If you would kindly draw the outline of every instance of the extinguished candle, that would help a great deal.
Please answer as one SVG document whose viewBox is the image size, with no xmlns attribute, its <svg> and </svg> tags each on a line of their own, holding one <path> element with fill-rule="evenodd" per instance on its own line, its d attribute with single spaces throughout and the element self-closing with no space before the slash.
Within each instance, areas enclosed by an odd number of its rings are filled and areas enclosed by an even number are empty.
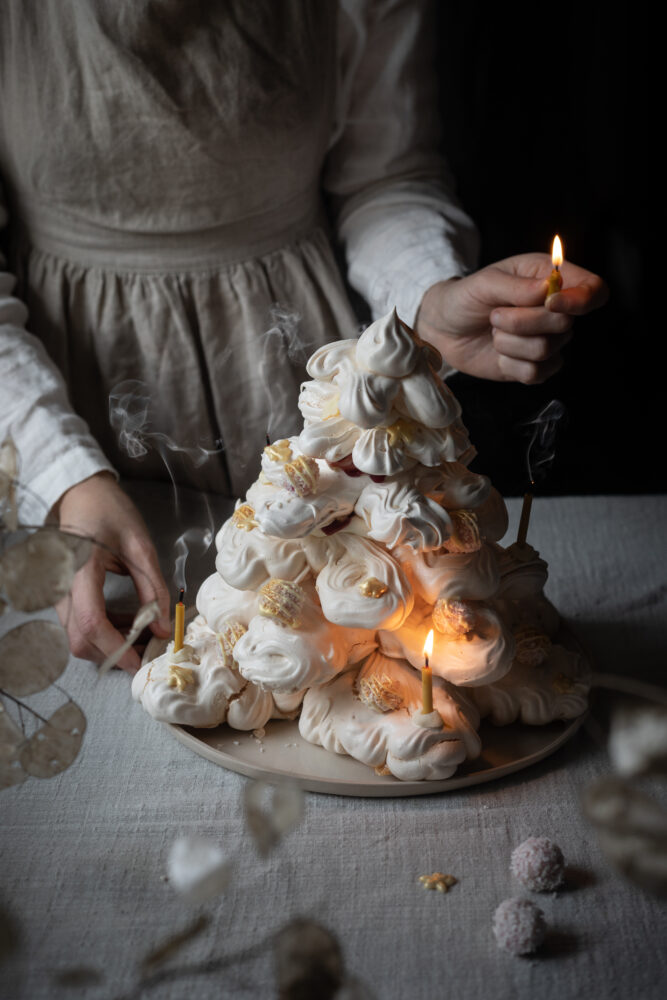
<svg viewBox="0 0 667 1000">
<path fill-rule="evenodd" d="M 429 662 L 429 658 L 432 653 L 433 645 L 433 628 L 428 633 L 423 652 L 424 658 L 424 666 L 422 669 L 422 715 L 428 715 L 433 712 L 432 677 L 432 671 Z"/>
<path fill-rule="evenodd" d="M 526 493 L 524 496 L 517 537 L 517 544 L 522 545 L 526 544 L 527 535 L 531 511 L 533 496 L 531 493 Z"/>
<path fill-rule="evenodd" d="M 174 644 L 174 652 L 177 652 L 183 648 L 184 638 L 184 631 L 185 609 L 183 601 L 184 589 L 180 589 L 179 594 L 179 599 L 175 606 L 175 621 Z"/>
<path fill-rule="evenodd" d="M 560 291 L 562 287 L 562 277 L 560 270 L 563 260 L 563 254 L 562 245 L 559 236 L 556 235 L 553 242 L 552 251 L 552 271 L 548 281 L 546 296 L 545 298 Z"/>
</svg>

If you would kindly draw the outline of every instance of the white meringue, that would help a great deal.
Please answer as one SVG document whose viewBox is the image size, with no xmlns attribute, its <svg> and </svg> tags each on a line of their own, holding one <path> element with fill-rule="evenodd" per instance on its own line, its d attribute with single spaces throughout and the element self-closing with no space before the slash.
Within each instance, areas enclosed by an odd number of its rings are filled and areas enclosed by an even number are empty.
<svg viewBox="0 0 667 1000">
<path fill-rule="evenodd" d="M 306 368 L 312 379 L 330 380 L 342 371 L 352 371 L 355 365 L 355 354 L 358 342 L 356 338 L 334 342 L 324 345 L 313 354 L 307 363 Z"/>
<path fill-rule="evenodd" d="M 398 628 L 412 609 L 414 599 L 409 582 L 396 561 L 380 546 L 367 539 L 341 532 L 331 538 L 328 562 L 317 576 L 316 585 L 324 614 L 330 621 L 347 628 Z M 372 578 L 388 589 L 378 596 L 367 596 L 362 592 L 363 584 Z"/>
<path fill-rule="evenodd" d="M 249 729 L 265 724 L 274 713 L 275 707 L 270 694 L 249 691 L 250 685 L 235 671 L 225 666 L 216 635 L 201 619 L 195 621 L 186 634 L 186 644 L 190 649 L 190 658 L 176 665 L 185 682 L 182 688 L 175 684 L 174 657 L 172 651 L 168 651 L 140 668 L 132 681 L 132 695 L 152 717 L 160 721 L 202 728 L 212 728 L 227 720 L 234 728 Z"/>
<path fill-rule="evenodd" d="M 386 769 L 400 780 L 435 780 L 450 777 L 466 757 L 478 756 L 481 744 L 475 730 L 478 723 L 477 714 L 469 701 L 462 699 L 438 679 L 434 679 L 433 690 L 434 705 L 445 723 L 439 730 L 426 729 L 414 724 L 410 713 L 421 706 L 421 684 L 418 676 L 407 664 L 375 656 L 371 667 L 390 679 L 395 689 L 400 690 L 404 708 L 382 713 L 365 704 L 357 695 L 357 674 L 355 670 L 345 672 L 325 686 L 307 691 L 299 723 L 300 732 L 305 739 L 323 746 L 329 751 L 347 754 L 372 767 Z"/>
<path fill-rule="evenodd" d="M 400 381 L 380 374 L 354 371 L 337 374 L 334 380 L 340 389 L 339 410 L 342 417 L 349 420 L 360 428 L 370 428 L 387 422 L 392 411 L 392 404 L 400 388 Z"/>
<path fill-rule="evenodd" d="M 434 634 L 434 646 L 429 662 L 434 674 L 454 684 L 466 687 L 473 687 L 490 683 L 504 676 L 511 669 L 514 650 L 514 639 L 502 621 L 492 608 L 481 603 L 476 606 L 476 624 L 473 630 L 462 636 L 443 635 L 436 630 Z M 424 603 L 419 603 L 401 627 L 393 631 L 380 630 L 377 635 L 381 650 L 386 656 L 404 658 L 416 668 L 422 668 L 424 661 L 423 647 L 427 634 L 432 626 L 431 607 Z"/>
<path fill-rule="evenodd" d="M 441 548 L 451 532 L 451 520 L 443 508 L 406 483 L 399 480 L 392 480 L 381 483 L 371 483 L 363 489 L 355 506 L 355 513 L 364 520 L 369 538 L 384 543 L 391 549 L 398 545 L 409 545 L 412 549 L 424 551 Z"/>
<path fill-rule="evenodd" d="M 393 312 L 375 321 L 362 333 L 357 342 L 355 355 L 356 361 L 360 368 L 379 374 L 399 379 L 404 377 L 413 371 L 420 357 L 420 348 L 409 328 L 402 323 L 394 308 Z"/>
<path fill-rule="evenodd" d="M 252 620 L 246 633 L 235 645 L 235 655 L 240 673 L 262 689 L 286 693 L 295 692 L 325 683 L 350 664 L 356 662 L 377 646 L 373 632 L 363 629 L 352 630 L 342 629 L 323 618 L 319 607 L 311 607 L 299 628 L 287 628 L 273 619 L 258 616 Z"/>
<path fill-rule="evenodd" d="M 556 719 L 572 719 L 582 714 L 586 709 L 591 680 L 591 669 L 581 655 L 570 651 L 561 646 L 554 645 L 545 661 L 538 666 L 529 666 L 514 662 L 511 669 L 505 676 L 489 685 L 475 688 L 471 693 L 483 716 L 489 715 L 492 722 L 497 725 L 505 725 L 518 719 L 525 724 L 544 725 Z"/>
<path fill-rule="evenodd" d="M 432 371 L 424 357 L 421 357 L 414 371 L 400 381 L 400 390 L 395 401 L 395 409 L 400 413 L 430 428 L 446 428 L 462 414 L 460 404 L 451 391 Z"/>
<path fill-rule="evenodd" d="M 210 628 L 216 633 L 221 631 L 226 624 L 235 621 L 247 626 L 252 617 L 257 613 L 258 603 L 258 596 L 256 592 L 251 590 L 242 591 L 232 587 L 216 572 L 207 578 L 199 589 L 196 600 L 197 611 Z M 192 622 L 190 629 L 195 628 Z"/>
<path fill-rule="evenodd" d="M 504 550 L 500 545 L 495 546 L 500 576 L 498 589 L 493 599 L 493 604 L 511 628 L 521 625 L 532 625 L 552 637 L 556 634 L 560 621 L 560 617 L 556 609 L 544 594 L 543 589 L 548 577 L 547 563 L 539 557 L 539 553 L 529 545 L 521 545 L 514 543 Z"/>
<path fill-rule="evenodd" d="M 475 509 L 486 500 L 491 490 L 491 483 L 487 477 L 470 471 L 458 461 L 444 463 L 434 468 L 418 468 L 414 473 L 413 484 L 416 489 L 447 509 Z"/>
<path fill-rule="evenodd" d="M 231 518 L 223 526 L 216 539 L 217 549 L 216 570 L 228 584 L 243 590 L 255 590 L 272 577 L 294 580 L 308 574 L 309 569 L 302 545 L 298 540 L 277 538 L 266 534 L 258 527 L 250 531 L 238 529 Z"/>
<path fill-rule="evenodd" d="M 450 553 L 439 550 L 427 552 L 415 552 L 411 547 L 404 545 L 395 548 L 392 553 L 414 582 L 415 592 L 433 606 L 439 598 L 485 600 L 494 595 L 498 587 L 499 575 L 495 549 L 490 544 L 483 544 L 476 552 Z"/>
</svg>

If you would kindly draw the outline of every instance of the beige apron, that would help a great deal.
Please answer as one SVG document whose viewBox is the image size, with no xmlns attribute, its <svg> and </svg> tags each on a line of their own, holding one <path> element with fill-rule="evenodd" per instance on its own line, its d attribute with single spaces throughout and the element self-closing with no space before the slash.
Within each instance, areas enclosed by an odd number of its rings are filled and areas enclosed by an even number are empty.
<svg viewBox="0 0 667 1000">
<path fill-rule="evenodd" d="M 307 355 L 325 341 L 354 334 L 355 322 L 335 263 L 323 219 L 319 175 L 332 129 L 336 9 L 325 0 L 4 0 L 0 16 L 0 170 L 9 198 L 13 238 L 11 260 L 30 314 L 29 329 L 40 337 L 66 378 L 73 404 L 120 473 L 133 478 L 167 478 L 167 463 L 182 484 L 239 496 L 257 474 L 264 440 L 296 432 L 301 422 L 295 405 Z"/>
</svg>

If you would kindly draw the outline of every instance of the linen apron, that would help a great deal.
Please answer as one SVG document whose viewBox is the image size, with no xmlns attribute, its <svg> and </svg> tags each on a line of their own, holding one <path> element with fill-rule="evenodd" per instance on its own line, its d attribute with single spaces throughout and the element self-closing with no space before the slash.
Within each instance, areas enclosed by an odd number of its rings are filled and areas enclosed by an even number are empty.
<svg viewBox="0 0 667 1000">
<path fill-rule="evenodd" d="M 256 477 L 265 440 L 297 432 L 302 422 L 295 403 L 309 353 L 332 338 L 354 336 L 356 325 L 333 255 L 323 215 L 319 178 L 333 126 L 336 4 L 317 0 L 4 0 L 0 20 L 0 171 L 8 195 L 12 233 L 10 260 L 29 311 L 28 328 L 41 339 L 66 379 L 72 403 L 121 475 L 132 478 L 175 479 L 181 484 L 236 496 Z"/>
</svg>

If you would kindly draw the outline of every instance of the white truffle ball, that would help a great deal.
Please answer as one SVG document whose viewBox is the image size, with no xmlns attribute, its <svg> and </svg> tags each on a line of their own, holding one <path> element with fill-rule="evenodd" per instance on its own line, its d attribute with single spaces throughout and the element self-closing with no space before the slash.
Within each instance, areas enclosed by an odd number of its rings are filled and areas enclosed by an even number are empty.
<svg viewBox="0 0 667 1000">
<path fill-rule="evenodd" d="M 530 837 L 520 845 L 512 852 L 510 868 L 511 873 L 528 889 L 539 892 L 555 890 L 563 882 L 565 862 L 561 849 L 547 837 Z"/>
<path fill-rule="evenodd" d="M 543 913 L 532 901 L 519 898 L 511 898 L 502 902 L 495 911 L 493 919 L 493 932 L 498 946 L 514 955 L 523 955 L 535 951 L 545 939 L 546 925 Z"/>
</svg>

